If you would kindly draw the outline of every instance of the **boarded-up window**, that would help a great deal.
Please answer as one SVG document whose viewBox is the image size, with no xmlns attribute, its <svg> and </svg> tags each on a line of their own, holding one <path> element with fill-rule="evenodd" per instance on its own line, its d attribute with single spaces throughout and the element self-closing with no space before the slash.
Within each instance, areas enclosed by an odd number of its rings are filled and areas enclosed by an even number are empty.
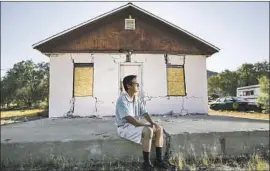
<svg viewBox="0 0 270 171">
<path fill-rule="evenodd" d="M 171 65 L 167 66 L 167 95 L 172 96 L 185 96 L 186 94 L 185 85 L 184 68 L 183 66 L 178 66 Z"/>
<path fill-rule="evenodd" d="M 93 94 L 93 64 L 87 63 L 75 63 L 74 66 L 74 96 L 92 96 Z"/>
</svg>

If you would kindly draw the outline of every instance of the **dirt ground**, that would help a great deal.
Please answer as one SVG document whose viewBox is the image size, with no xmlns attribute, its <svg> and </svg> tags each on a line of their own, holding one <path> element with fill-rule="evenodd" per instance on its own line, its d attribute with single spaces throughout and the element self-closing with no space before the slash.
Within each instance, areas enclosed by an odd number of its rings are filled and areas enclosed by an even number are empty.
<svg viewBox="0 0 270 171">
<path fill-rule="evenodd" d="M 209 109 L 209 115 L 213 115 L 228 116 L 237 117 L 253 119 L 258 119 L 269 120 L 270 114 L 266 114 L 253 112 L 246 112 L 230 111 L 216 111 Z"/>
</svg>

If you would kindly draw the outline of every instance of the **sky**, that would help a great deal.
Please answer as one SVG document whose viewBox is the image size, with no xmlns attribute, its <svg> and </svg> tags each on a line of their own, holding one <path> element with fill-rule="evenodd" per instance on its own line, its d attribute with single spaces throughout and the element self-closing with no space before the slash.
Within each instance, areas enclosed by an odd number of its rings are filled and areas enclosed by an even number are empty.
<svg viewBox="0 0 270 171">
<path fill-rule="evenodd" d="M 207 69 L 212 71 L 221 72 L 226 69 L 235 70 L 244 63 L 254 63 L 266 60 L 269 61 L 269 2 L 132 2 L 136 5 L 182 28 L 216 46 L 222 50 L 207 59 Z M 127 3 L 128 2 L 1 2 L 1 76 L 16 63 L 25 60 L 31 59 L 35 62 L 49 62 L 49 58 L 38 51 L 33 49 L 32 45 L 55 34 L 102 14 Z"/>
</svg>

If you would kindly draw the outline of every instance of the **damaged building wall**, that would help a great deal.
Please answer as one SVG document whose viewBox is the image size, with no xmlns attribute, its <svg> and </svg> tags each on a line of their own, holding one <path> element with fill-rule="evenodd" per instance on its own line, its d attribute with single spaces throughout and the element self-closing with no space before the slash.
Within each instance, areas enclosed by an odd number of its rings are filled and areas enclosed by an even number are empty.
<svg viewBox="0 0 270 171">
<path fill-rule="evenodd" d="M 70 58 L 58 57 L 51 56 L 50 59 L 50 78 L 49 99 L 49 117 L 61 117 L 65 115 L 69 110 L 73 110 L 71 108 L 71 104 L 73 103 L 72 99 L 73 77 L 73 64 Z"/>
<path fill-rule="evenodd" d="M 116 100 L 120 93 L 119 88 L 120 63 L 124 62 L 126 58 L 125 54 L 99 54 L 80 53 L 76 54 L 60 54 L 50 58 L 50 104 L 49 117 L 61 117 L 69 114 L 82 116 L 101 115 L 99 116 L 114 115 Z M 206 58 L 202 56 L 186 55 L 184 60 L 183 56 L 178 56 L 168 55 L 168 63 L 175 65 L 183 65 L 185 62 L 185 75 L 187 96 L 167 97 L 167 83 L 166 66 L 163 54 L 133 54 L 131 57 L 131 62 L 136 63 L 142 63 L 143 70 L 142 73 L 143 78 L 142 82 L 143 90 L 142 94 L 146 103 L 149 114 L 164 114 L 173 113 L 177 114 L 196 113 L 207 113 L 207 89 L 206 66 Z M 73 97 L 73 63 L 94 63 L 94 73 L 93 96 L 87 97 Z"/>
<path fill-rule="evenodd" d="M 135 55 L 131 58 L 135 61 L 140 61 L 136 59 L 138 58 L 142 60 L 139 62 L 144 62 L 143 67 L 143 93 L 147 108 L 149 113 L 154 114 L 167 114 L 172 113 L 182 115 L 189 113 L 208 113 L 208 109 L 207 104 L 208 104 L 207 95 L 207 86 L 206 63 L 206 57 L 197 55 L 188 55 L 184 56 L 168 55 L 168 62 L 171 65 L 184 65 L 185 73 L 185 80 L 187 96 L 167 96 L 167 84 L 166 65 L 164 61 L 164 55 L 149 55 L 141 55 Z"/>
</svg>

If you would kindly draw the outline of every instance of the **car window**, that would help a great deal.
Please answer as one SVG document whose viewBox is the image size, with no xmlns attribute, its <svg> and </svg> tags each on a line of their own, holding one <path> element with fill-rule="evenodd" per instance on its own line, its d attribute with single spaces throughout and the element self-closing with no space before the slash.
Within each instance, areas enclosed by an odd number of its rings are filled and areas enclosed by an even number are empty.
<svg viewBox="0 0 270 171">
<path fill-rule="evenodd" d="M 224 102 L 225 100 L 225 98 L 220 98 L 218 102 Z"/>
<path fill-rule="evenodd" d="M 241 102 L 245 102 L 247 101 L 243 98 L 239 97 L 234 97 L 235 100 Z"/>
<path fill-rule="evenodd" d="M 228 97 L 224 100 L 227 102 L 229 102 L 233 101 L 233 98 L 232 97 Z"/>
</svg>

